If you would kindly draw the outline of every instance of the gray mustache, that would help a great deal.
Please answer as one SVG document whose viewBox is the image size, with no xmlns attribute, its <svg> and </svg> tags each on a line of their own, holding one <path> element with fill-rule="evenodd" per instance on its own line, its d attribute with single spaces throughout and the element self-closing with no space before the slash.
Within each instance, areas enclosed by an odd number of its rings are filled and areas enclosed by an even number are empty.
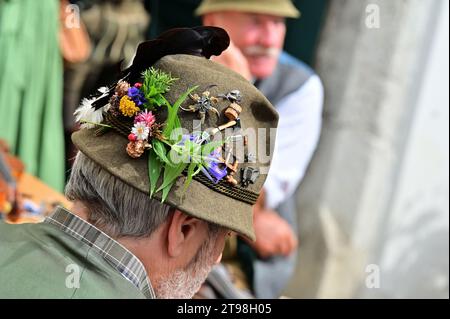
<svg viewBox="0 0 450 319">
<path fill-rule="evenodd" d="M 271 47 L 269 48 L 257 45 L 255 46 L 251 46 L 247 47 L 243 50 L 244 54 L 251 56 L 262 56 L 277 57 L 279 54 L 281 50 L 277 48 Z"/>
</svg>

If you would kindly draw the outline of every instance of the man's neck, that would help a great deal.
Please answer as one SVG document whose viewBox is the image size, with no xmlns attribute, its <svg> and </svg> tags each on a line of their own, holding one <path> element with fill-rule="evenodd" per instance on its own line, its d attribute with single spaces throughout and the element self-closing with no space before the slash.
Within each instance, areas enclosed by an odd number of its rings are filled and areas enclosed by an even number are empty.
<svg viewBox="0 0 450 319">
<path fill-rule="evenodd" d="M 158 242 L 158 238 L 160 238 L 159 233 L 162 229 L 158 229 L 149 237 L 144 238 L 122 237 L 113 236 L 97 225 L 93 225 L 118 242 L 126 248 L 141 261 L 148 275 L 152 269 L 152 276 L 156 274 L 159 267 L 155 267 L 154 261 L 159 261 L 159 265 L 163 264 L 162 251 L 163 244 Z M 91 224 L 89 220 L 88 208 L 80 201 L 74 201 L 71 210 L 73 214 Z"/>
<path fill-rule="evenodd" d="M 88 211 L 86 207 L 83 203 L 78 201 L 74 201 L 73 203 L 72 201 L 72 207 L 70 208 L 70 212 L 73 214 L 86 221 L 88 221 L 88 216 L 87 211 Z"/>
</svg>

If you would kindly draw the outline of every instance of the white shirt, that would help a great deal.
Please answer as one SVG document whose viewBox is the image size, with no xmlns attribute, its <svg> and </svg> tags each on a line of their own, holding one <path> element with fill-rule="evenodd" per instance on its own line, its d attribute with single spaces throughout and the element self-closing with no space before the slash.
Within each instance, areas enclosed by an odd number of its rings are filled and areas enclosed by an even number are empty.
<svg viewBox="0 0 450 319">
<path fill-rule="evenodd" d="M 320 79 L 317 75 L 313 75 L 300 89 L 283 98 L 277 105 L 277 110 L 279 114 L 279 121 L 275 149 L 270 169 L 264 187 L 266 191 L 266 203 L 269 208 L 275 209 L 280 204 L 294 193 L 303 178 L 319 140 L 321 128 L 324 91 L 322 83 Z"/>
</svg>

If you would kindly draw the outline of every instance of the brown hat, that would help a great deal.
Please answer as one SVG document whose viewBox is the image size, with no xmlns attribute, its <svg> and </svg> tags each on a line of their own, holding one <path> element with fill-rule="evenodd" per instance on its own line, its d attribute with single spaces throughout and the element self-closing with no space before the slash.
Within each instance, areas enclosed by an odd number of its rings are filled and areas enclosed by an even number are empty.
<svg viewBox="0 0 450 319">
<path fill-rule="evenodd" d="M 223 11 L 239 11 L 253 13 L 267 14 L 289 18 L 296 18 L 300 17 L 300 13 L 293 4 L 291 0 L 203 0 L 202 2 L 195 12 L 199 16 L 209 13 Z"/>
<path fill-rule="evenodd" d="M 126 76 L 107 89 L 101 89 L 103 97 L 109 94 L 109 103 L 95 110 L 99 97 L 93 101 L 86 100 L 76 113 L 78 120 L 84 124 L 82 129 L 71 136 L 79 150 L 106 170 L 129 185 L 190 215 L 228 228 L 254 240 L 252 208 L 264 183 L 270 162 L 260 163 L 248 149 L 254 149 L 263 154 L 272 154 L 274 141 L 269 131 L 277 126 L 278 114 L 268 100 L 248 81 L 236 73 L 206 58 L 209 51 L 205 47 L 227 34 L 222 29 L 206 27 L 207 30 L 214 30 L 217 34 L 205 33 L 203 28 L 182 29 L 177 32 L 171 31 L 173 36 L 185 32 L 183 39 L 193 32 L 200 33 L 204 40 L 199 42 L 201 47 L 192 46 L 187 50 L 169 48 L 159 51 L 167 35 L 162 35 L 159 39 L 141 44 L 132 67 L 125 71 Z M 161 57 L 150 66 L 144 62 L 157 57 L 151 55 L 160 51 Z M 229 138 L 223 138 L 222 130 L 226 127 L 232 130 Z M 256 139 L 243 136 L 252 130 L 256 132 Z M 268 130 L 262 138 L 258 138 L 258 129 Z M 175 136 L 176 128 L 185 130 L 184 134 Z M 185 54 L 168 54 L 177 50 Z M 244 151 L 240 155 L 239 147 Z M 174 43 L 172 37 L 169 42 Z"/>
</svg>

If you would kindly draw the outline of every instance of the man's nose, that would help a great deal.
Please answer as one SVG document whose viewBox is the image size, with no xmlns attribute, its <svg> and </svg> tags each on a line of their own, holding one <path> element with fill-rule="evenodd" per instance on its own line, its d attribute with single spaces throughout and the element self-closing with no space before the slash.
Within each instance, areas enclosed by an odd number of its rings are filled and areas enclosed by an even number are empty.
<svg viewBox="0 0 450 319">
<path fill-rule="evenodd" d="M 266 47 L 272 47 L 276 46 L 279 42 L 280 33 L 279 30 L 280 27 L 277 22 L 269 21 L 267 22 L 266 22 L 262 25 L 262 29 L 260 41 L 261 45 L 265 46 Z"/>
</svg>

